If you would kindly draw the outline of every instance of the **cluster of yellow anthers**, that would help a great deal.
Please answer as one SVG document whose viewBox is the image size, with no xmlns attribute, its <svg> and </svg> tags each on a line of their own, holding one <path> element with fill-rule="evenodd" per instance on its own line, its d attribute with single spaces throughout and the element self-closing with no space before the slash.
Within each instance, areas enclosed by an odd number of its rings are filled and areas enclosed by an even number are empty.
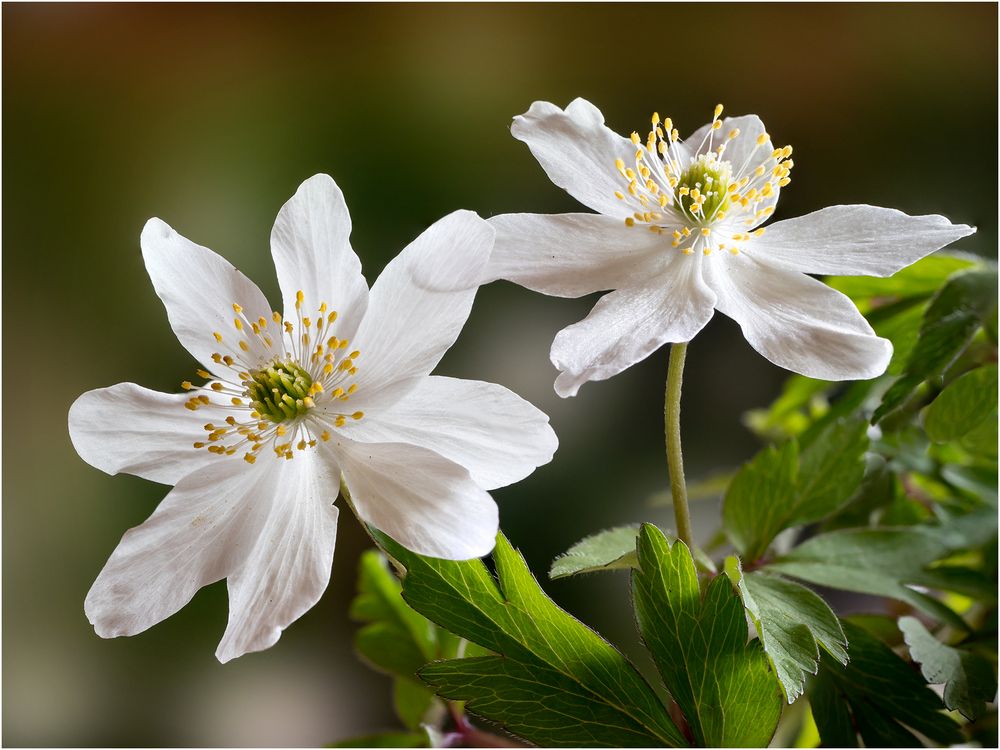
<svg viewBox="0 0 1000 750">
<path fill-rule="evenodd" d="M 199 369 L 196 374 L 212 382 L 198 386 L 184 380 L 182 388 L 198 393 L 184 403 L 192 412 L 209 405 L 237 412 L 239 416 L 227 416 L 224 424 L 207 423 L 204 427 L 207 439 L 192 443 L 195 449 L 206 449 L 213 454 L 230 456 L 245 448 L 244 460 L 253 464 L 260 450 L 269 444 L 278 458 L 292 459 L 296 448 L 301 451 L 331 439 L 329 428 L 342 428 L 348 419 L 361 420 L 364 412 L 343 413 L 329 405 L 348 401 L 358 388 L 356 384 L 348 382 L 358 371 L 354 361 L 362 354 L 356 350 L 347 352 L 351 342 L 330 334 L 338 312 L 329 310 L 326 302 L 319 305 L 317 319 L 302 316 L 303 291 L 298 291 L 296 297 L 296 321 L 284 320 L 279 312 L 272 312 L 271 321 L 261 316 L 255 321 L 249 320 L 238 303 L 233 303 L 236 344 L 228 347 L 237 355 L 212 353 L 212 361 L 234 372 L 234 377 L 213 379 L 213 374 Z M 276 345 L 269 331 L 272 320 L 284 345 Z M 222 333 L 213 332 L 216 343 L 227 343 Z M 253 363 L 246 361 L 246 354 L 261 360 Z M 253 354 L 261 349 L 268 353 L 263 357 Z M 316 406 L 325 402 L 325 408 L 316 410 Z M 221 402 L 212 400 L 213 396 L 223 398 Z"/>
<path fill-rule="evenodd" d="M 623 159 L 617 159 L 615 167 L 627 184 L 625 191 L 616 191 L 615 196 L 637 210 L 624 221 L 629 228 L 643 222 L 653 232 L 662 233 L 680 223 L 680 227 L 672 230 L 672 245 L 688 256 L 700 246 L 706 256 L 715 249 L 728 250 L 734 255 L 740 252 L 740 243 L 762 234 L 764 230 L 733 232 L 733 228 L 758 224 L 773 212 L 778 189 L 790 183 L 792 146 L 784 146 L 763 154 L 761 150 L 769 141 L 769 135 L 761 132 L 742 164 L 735 164 L 724 158 L 729 144 L 741 135 L 735 127 L 714 146 L 715 135 L 722 127 L 722 104 L 716 106 L 712 122 L 700 144 L 696 145 L 685 165 L 677 131 L 669 117 L 661 121 L 658 112 L 651 116 L 652 127 L 644 143 L 637 132 L 630 135 L 635 148 L 634 167 L 627 167 Z M 724 235 L 726 241 L 713 245 L 713 235 Z"/>
</svg>

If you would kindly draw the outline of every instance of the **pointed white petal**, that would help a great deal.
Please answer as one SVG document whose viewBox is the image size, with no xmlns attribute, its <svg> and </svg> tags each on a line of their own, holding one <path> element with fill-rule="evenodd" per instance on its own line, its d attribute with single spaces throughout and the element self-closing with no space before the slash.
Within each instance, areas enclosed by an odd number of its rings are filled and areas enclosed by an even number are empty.
<svg viewBox="0 0 1000 750">
<path fill-rule="evenodd" d="M 524 115 L 515 117 L 511 129 L 512 136 L 526 143 L 553 183 L 562 188 L 583 204 L 600 213 L 622 219 L 633 212 L 615 197 L 615 192 L 624 190 L 627 183 L 614 166 L 619 157 L 628 165 L 633 165 L 636 148 L 629 139 L 621 137 L 605 126 L 602 113 L 588 101 L 578 98 L 563 110 L 549 102 L 535 101 Z"/>
<path fill-rule="evenodd" d="M 687 152 L 695 156 L 717 149 L 721 145 L 726 144 L 722 159 L 732 165 L 732 177 L 737 180 L 746 177 L 750 179 L 742 191 L 744 193 L 752 187 L 760 189 L 766 179 L 772 183 L 772 194 L 756 203 L 752 209 L 756 213 L 777 205 L 780 189 L 777 179 L 770 176 L 778 160 L 771 158 L 774 147 L 763 123 L 756 114 L 723 118 L 720 129 L 712 131 L 710 123 L 698 129 L 683 143 Z M 748 224 L 741 221 L 735 228 L 741 231 L 747 231 L 766 221 L 767 215 L 754 219 Z M 754 170 L 763 163 L 766 170 L 761 178 L 754 178 Z M 729 212 L 731 220 L 738 216 L 738 210 L 732 207 Z M 728 134 L 737 129 L 740 134 L 732 140 L 728 140 Z M 766 136 L 761 144 L 757 142 L 761 135 Z"/>
<path fill-rule="evenodd" d="M 268 473 L 269 482 L 258 490 L 253 500 L 270 508 L 262 525 L 248 545 L 242 563 L 228 575 L 229 623 L 216 653 L 217 658 L 224 663 L 245 653 L 263 650 L 275 644 L 283 630 L 317 603 L 329 583 L 335 545 L 338 511 L 334 504 L 339 492 L 340 473 L 331 451 L 312 449 L 296 453 L 293 460 L 277 460 L 263 454 L 257 462 L 277 463 Z"/>
<path fill-rule="evenodd" d="M 558 443 L 545 414 L 509 390 L 497 384 L 434 376 L 423 378 L 405 397 L 390 407 L 371 412 L 362 420 L 344 425 L 343 434 L 353 440 L 365 442 L 402 442 L 427 448 L 467 469 L 476 483 L 487 489 L 505 486 L 524 478 L 537 467 L 550 461 Z"/>
<path fill-rule="evenodd" d="M 360 261 L 350 245 L 351 220 L 342 192 L 329 175 L 317 174 L 302 183 L 296 192 L 280 210 L 271 233 L 271 248 L 280 287 L 283 295 L 285 316 L 294 321 L 297 290 L 302 290 L 304 298 L 301 315 L 315 317 L 320 303 L 327 302 L 329 309 L 339 312 L 333 332 L 340 338 L 352 338 L 367 306 L 368 288 L 362 273 Z"/>
<path fill-rule="evenodd" d="M 574 396 L 582 384 L 589 381 L 607 379 L 640 361 L 664 344 L 690 341 L 712 317 L 715 296 L 702 280 L 700 268 L 702 255 L 684 256 L 672 247 L 665 271 L 640 285 L 623 288 L 602 297 L 587 318 L 559 332 L 552 345 L 551 360 L 561 372 L 555 383 L 556 392 L 563 397 Z"/>
<path fill-rule="evenodd" d="M 718 296 L 717 308 L 739 323 L 748 342 L 759 352 L 776 365 L 813 378 L 832 381 L 872 378 L 884 373 L 892 354 L 892 343 L 877 336 L 849 298 L 818 281 L 801 273 L 770 266 L 746 252 L 737 256 L 719 255 L 706 264 L 706 280 Z"/>
<path fill-rule="evenodd" d="M 460 560 L 481 557 L 492 550 L 498 528 L 498 509 L 490 495 L 472 480 L 467 470 L 430 450 L 402 443 L 357 443 L 341 438 L 336 448 L 346 482 L 360 517 L 386 533 L 402 545 L 420 554 L 446 559 Z"/>
<path fill-rule="evenodd" d="M 260 317 L 270 318 L 271 309 L 259 288 L 221 256 L 184 238 L 159 219 L 153 218 L 146 223 L 141 236 L 141 246 L 146 267 L 157 293 L 164 303 L 170 323 L 181 344 L 209 370 L 223 377 L 232 377 L 232 371 L 212 361 L 212 352 L 227 354 L 254 364 L 281 353 L 280 339 L 269 346 L 245 327 L 242 334 L 235 328 L 233 303 L 240 305 L 247 320 L 255 321 Z M 247 352 L 242 352 L 239 345 L 240 340 L 247 342 Z M 218 343 L 212 333 L 220 333 L 224 342 Z"/>
<path fill-rule="evenodd" d="M 387 265 L 371 290 L 369 307 L 352 347 L 359 350 L 357 382 L 359 393 L 382 388 L 401 380 L 429 373 L 457 338 L 468 316 L 493 245 L 494 229 L 472 211 L 456 211 L 435 223 L 418 237 Z"/>
<path fill-rule="evenodd" d="M 187 603 L 199 589 L 228 575 L 241 563 L 257 534 L 271 502 L 268 492 L 272 485 L 267 469 L 279 465 L 277 461 L 251 466 L 235 457 L 216 457 L 215 463 L 183 478 L 143 524 L 126 532 L 87 595 L 85 610 L 98 635 L 105 638 L 133 635 L 143 631 L 174 613 Z"/>
<path fill-rule="evenodd" d="M 176 484 L 180 479 L 204 466 L 219 462 L 219 456 L 192 447 L 194 442 L 206 440 L 205 423 L 222 424 L 229 413 L 217 407 L 205 406 L 193 412 L 183 406 L 191 397 L 190 393 L 168 394 L 153 391 L 131 383 L 122 383 L 111 387 L 86 392 L 75 401 L 69 412 L 69 429 L 72 442 L 79 455 L 91 465 L 113 475 L 122 472 L 165 484 Z"/>
<path fill-rule="evenodd" d="M 663 253 L 671 250 L 669 235 L 659 235 L 639 226 L 627 227 L 621 220 L 594 214 L 541 215 L 537 214 L 508 214 L 493 217 L 488 221 L 497 231 L 495 247 L 485 274 L 485 282 L 504 279 L 545 294 L 563 297 L 579 297 L 596 291 L 620 288 L 650 275 L 662 262 Z"/>
<path fill-rule="evenodd" d="M 769 225 L 764 235 L 752 241 L 755 253 L 769 262 L 793 270 L 818 274 L 889 276 L 936 250 L 975 232 L 974 228 L 964 225 L 956 225 L 939 215 L 910 216 L 897 210 L 865 205 L 842 205 L 828 207 L 809 214 Z"/>
</svg>

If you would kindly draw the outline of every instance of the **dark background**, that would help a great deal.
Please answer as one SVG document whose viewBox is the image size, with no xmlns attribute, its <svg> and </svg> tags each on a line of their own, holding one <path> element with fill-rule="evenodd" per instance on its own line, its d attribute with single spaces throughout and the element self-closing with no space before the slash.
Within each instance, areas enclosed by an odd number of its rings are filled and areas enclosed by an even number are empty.
<svg viewBox="0 0 1000 750">
<path fill-rule="evenodd" d="M 997 11 L 995 5 L 250 5 L 4 5 L 3 9 L 3 740 L 6 745 L 313 745 L 392 725 L 388 683 L 353 655 L 347 605 L 355 584 L 355 560 L 367 541 L 353 517 L 343 513 L 332 582 L 322 602 L 288 630 L 276 647 L 221 667 L 212 656 L 227 620 L 224 583 L 207 588 L 177 615 L 136 638 L 102 641 L 82 614 L 85 593 L 125 529 L 144 520 L 167 489 L 132 477 L 108 477 L 76 457 L 65 429 L 68 406 L 82 391 L 126 380 L 169 391 L 194 372 L 195 363 L 176 342 L 142 265 L 137 243 L 144 220 L 158 215 L 186 236 L 226 256 L 278 300 L 267 237 L 276 212 L 304 178 L 321 171 L 332 174 L 344 190 L 354 221 L 353 243 L 371 283 L 388 260 L 432 221 L 459 207 L 482 213 L 577 211 L 580 206 L 550 183 L 524 146 L 509 136 L 509 120 L 539 98 L 564 105 L 578 95 L 595 102 L 618 132 L 645 131 L 652 110 L 672 116 L 684 136 L 705 122 L 720 100 L 729 114 L 758 113 L 777 144 L 794 144 L 796 169 L 775 216 L 780 220 L 836 203 L 866 202 L 978 225 L 980 232 L 959 247 L 994 257 L 997 237 Z M 670 509 L 647 504 L 668 485 L 661 436 L 666 350 L 610 381 L 585 385 L 576 400 L 555 397 L 547 352 L 556 330 L 583 317 L 597 298 L 559 301 L 500 282 L 481 290 L 470 323 L 437 372 L 503 383 L 548 412 L 562 445 L 553 462 L 514 487 L 496 491 L 504 529 L 539 574 L 573 541 L 599 528 L 637 520 L 671 523 Z M 740 463 L 758 444 L 740 423 L 741 412 L 770 401 L 786 375 L 749 349 L 736 326 L 719 315 L 689 348 L 683 420 L 688 473 L 693 477 Z M 625 577 L 613 574 L 545 584 L 556 600 L 632 653 L 637 639 L 628 611 Z M 715 528 L 716 507 L 703 502 L 694 521 L 702 538 Z"/>
</svg>

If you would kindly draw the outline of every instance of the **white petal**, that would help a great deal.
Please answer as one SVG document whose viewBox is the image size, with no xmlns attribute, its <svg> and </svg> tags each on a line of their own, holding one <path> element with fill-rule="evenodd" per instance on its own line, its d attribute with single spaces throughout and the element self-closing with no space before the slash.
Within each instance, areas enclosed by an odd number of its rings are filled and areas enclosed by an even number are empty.
<svg viewBox="0 0 1000 750">
<path fill-rule="evenodd" d="M 845 205 L 828 207 L 809 214 L 769 225 L 764 235 L 753 242 L 755 253 L 769 262 L 793 270 L 819 274 L 889 276 L 936 250 L 975 232 L 974 228 L 964 225 L 956 225 L 939 215 L 910 216 L 897 210 L 865 205 Z"/>
<path fill-rule="evenodd" d="M 777 180 L 769 177 L 777 161 L 771 158 L 774 148 L 769 136 L 760 144 L 756 143 L 759 137 L 767 134 L 765 126 L 756 114 L 723 119 L 720 129 L 712 131 L 710 123 L 698 129 L 683 144 L 686 152 L 696 156 L 717 148 L 725 142 L 725 148 L 722 159 L 732 165 L 733 179 L 748 177 L 750 181 L 741 192 L 745 192 L 752 187 L 760 188 L 765 181 L 771 181 L 773 193 L 752 205 L 754 214 L 777 205 L 780 189 Z M 747 223 L 741 220 L 735 228 L 741 231 L 748 231 L 766 220 L 768 216 L 762 216 Z M 753 175 L 754 169 L 763 163 L 767 170 L 761 178 L 755 179 Z M 737 218 L 741 210 L 733 208 L 729 210 L 730 220 Z M 739 135 L 730 142 L 727 135 L 734 130 L 739 130 Z"/>
<path fill-rule="evenodd" d="M 143 631 L 174 613 L 187 603 L 199 589 L 228 575 L 241 562 L 260 527 L 263 516 L 262 509 L 270 505 L 268 473 L 261 464 L 251 467 L 238 457 L 215 457 L 217 462 L 182 479 L 144 523 L 126 532 L 87 595 L 85 610 L 98 635 L 105 638 L 133 635 Z"/>
<path fill-rule="evenodd" d="M 175 484 L 183 477 L 204 466 L 218 462 L 221 458 L 204 450 L 194 449 L 193 442 L 205 440 L 204 424 L 213 422 L 222 424 L 229 412 L 213 406 L 204 406 L 193 412 L 183 406 L 191 397 L 189 393 L 169 394 L 153 391 L 131 383 L 122 383 L 111 387 L 89 391 L 75 401 L 69 412 L 69 429 L 72 442 L 79 455 L 91 465 L 113 475 L 122 472 L 165 484 Z"/>
<path fill-rule="evenodd" d="M 665 271 L 640 285 L 623 288 L 602 297 L 587 318 L 559 332 L 552 345 L 551 360 L 561 372 L 555 383 L 556 392 L 563 397 L 574 396 L 584 382 L 609 378 L 643 359 L 663 344 L 690 341 L 712 317 L 715 296 L 702 280 L 700 268 L 702 255 L 685 256 L 672 248 Z"/>
<path fill-rule="evenodd" d="M 511 129 L 512 136 L 526 143 L 553 183 L 562 188 L 583 204 L 602 214 L 620 218 L 630 215 L 632 211 L 615 197 L 615 192 L 624 190 L 627 183 L 616 170 L 615 163 L 620 157 L 629 165 L 634 164 L 635 147 L 630 140 L 618 135 L 605 126 L 602 113 L 588 101 L 578 98 L 564 110 L 548 102 L 535 101 L 524 115 L 515 117 Z"/>
<path fill-rule="evenodd" d="M 339 492 L 340 472 L 330 451 L 308 450 L 296 453 L 293 460 L 278 460 L 264 454 L 257 460 L 277 463 L 268 473 L 269 483 L 258 490 L 256 500 L 270 509 L 260 529 L 249 543 L 244 560 L 228 577 L 230 620 L 216 653 L 217 658 L 224 663 L 245 653 L 266 649 L 277 643 L 282 631 L 317 603 L 329 583 L 335 545 L 338 511 L 334 504 Z"/>
<path fill-rule="evenodd" d="M 238 360 L 247 360 L 251 366 L 282 352 L 280 339 L 270 346 L 245 328 L 242 334 L 235 328 L 234 303 L 241 305 L 246 320 L 255 321 L 260 317 L 270 318 L 271 309 L 259 288 L 221 256 L 186 239 L 160 220 L 153 218 L 146 223 L 141 236 L 141 246 L 146 267 L 157 293 L 164 303 L 170 323 L 181 344 L 209 370 L 223 377 L 232 376 L 232 371 L 212 361 L 212 353 L 231 354 Z M 241 340 L 246 342 L 249 351 L 243 353 L 238 345 Z M 216 332 L 221 334 L 223 342 L 219 344 L 213 336 Z"/>
<path fill-rule="evenodd" d="M 640 226 L 627 227 L 621 220 L 594 214 L 541 215 L 537 214 L 507 214 L 493 217 L 488 221 L 497 231 L 495 247 L 485 274 L 485 282 L 504 279 L 545 294 L 563 297 L 577 297 L 601 290 L 617 289 L 649 275 L 661 262 L 664 250 L 672 250 L 669 240 Z"/>
<path fill-rule="evenodd" d="M 473 212 L 456 211 L 435 223 L 418 237 L 387 265 L 371 290 L 369 307 L 352 347 L 359 350 L 357 382 L 359 393 L 388 386 L 398 381 L 429 373 L 457 338 L 468 316 L 493 245 L 494 230 Z"/>
<path fill-rule="evenodd" d="M 330 176 L 320 173 L 303 182 L 294 195 L 280 210 L 271 233 L 271 248 L 280 287 L 283 295 L 285 316 L 294 320 L 297 291 L 302 290 L 304 297 L 301 315 L 314 316 L 320 303 L 327 302 L 329 309 L 339 312 L 334 331 L 339 338 L 352 338 L 367 306 L 368 288 L 362 273 L 360 261 L 350 245 L 351 220 L 342 192 Z"/>
<path fill-rule="evenodd" d="M 365 442 L 402 442 L 427 448 L 467 469 L 476 483 L 487 490 L 504 486 L 524 478 L 537 467 L 550 461 L 558 443 L 545 414 L 509 390 L 497 384 L 434 376 L 422 378 L 406 397 L 390 407 L 371 412 L 362 420 L 344 425 L 343 434 L 353 440 Z"/>
<path fill-rule="evenodd" d="M 355 506 L 361 518 L 388 534 L 402 545 L 420 554 L 439 558 L 459 560 L 481 557 L 492 550 L 498 528 L 498 509 L 490 495 L 473 481 L 466 469 L 428 449 L 401 443 L 357 443 L 341 438 L 337 447 L 342 469 Z"/>
<path fill-rule="evenodd" d="M 891 342 L 878 337 L 848 297 L 801 273 L 770 266 L 745 252 L 737 256 L 719 254 L 706 263 L 706 280 L 718 296 L 717 308 L 739 323 L 748 342 L 759 352 L 776 365 L 813 378 L 832 381 L 872 378 L 884 373 L 892 354 Z"/>
</svg>

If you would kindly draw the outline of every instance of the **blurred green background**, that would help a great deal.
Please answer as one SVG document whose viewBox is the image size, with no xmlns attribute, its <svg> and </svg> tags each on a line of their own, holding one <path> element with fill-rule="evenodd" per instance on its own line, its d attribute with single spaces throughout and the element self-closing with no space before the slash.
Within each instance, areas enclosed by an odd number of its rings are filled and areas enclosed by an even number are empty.
<svg viewBox="0 0 1000 750">
<path fill-rule="evenodd" d="M 3 740 L 5 745 L 313 745 L 392 726 L 388 681 L 362 665 L 352 652 L 347 604 L 354 590 L 356 561 L 367 540 L 352 517 L 343 513 L 332 582 L 323 601 L 287 631 L 275 648 L 220 666 L 212 654 L 227 621 L 224 583 L 208 587 L 177 615 L 136 638 L 101 641 L 83 614 L 83 597 L 124 530 L 143 521 L 167 489 L 132 477 L 108 477 L 76 457 L 65 429 L 68 406 L 85 390 L 127 380 L 170 391 L 191 374 L 196 364 L 176 342 L 143 268 L 137 241 L 145 219 L 158 215 L 188 237 L 223 254 L 278 299 L 267 239 L 275 213 L 303 179 L 319 171 L 332 174 L 344 190 L 354 221 L 353 243 L 371 283 L 388 260 L 432 221 L 459 207 L 482 213 L 577 211 L 580 206 L 549 182 L 524 145 L 509 137 L 509 120 L 539 98 L 564 105 L 578 95 L 591 99 L 617 131 L 643 130 L 653 109 L 672 116 L 684 135 L 707 121 L 719 100 L 730 114 L 759 113 L 777 142 L 795 145 L 795 182 L 783 192 L 776 219 L 796 216 L 830 204 L 862 202 L 948 216 L 980 228 L 961 248 L 993 257 L 997 238 L 997 10 L 995 5 L 167 5 L 25 5 L 3 6 L 3 439 Z M 586 385 L 575 400 L 555 397 L 547 352 L 556 330 L 583 317 L 597 298 L 558 301 L 501 282 L 481 290 L 467 328 L 438 372 L 503 383 L 548 412 L 562 444 L 554 460 L 524 482 L 496 492 L 504 528 L 538 573 L 579 537 L 603 527 L 642 519 L 671 524 L 669 508 L 648 508 L 649 497 L 667 486 L 661 438 L 665 350 L 610 381 Z M 739 415 L 772 399 L 785 374 L 751 351 L 732 322 L 717 316 L 689 350 L 683 418 L 688 472 L 694 477 L 740 463 L 757 447 Z M 545 584 L 557 601 L 630 651 L 636 642 L 623 576 L 610 575 Z M 703 537 L 712 531 L 718 508 L 703 502 L 694 523 Z"/>
</svg>

